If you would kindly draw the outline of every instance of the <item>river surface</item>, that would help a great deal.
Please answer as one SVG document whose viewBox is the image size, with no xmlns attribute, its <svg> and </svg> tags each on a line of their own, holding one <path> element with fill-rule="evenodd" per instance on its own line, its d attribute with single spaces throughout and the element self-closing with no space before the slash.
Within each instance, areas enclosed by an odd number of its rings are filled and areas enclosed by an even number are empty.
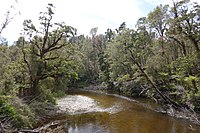
<svg viewBox="0 0 200 133">
<path fill-rule="evenodd" d="M 62 112 L 66 112 L 67 114 L 58 119 L 65 120 L 59 125 L 66 127 L 64 132 L 73 133 L 200 133 L 200 126 L 195 125 L 191 123 L 187 120 L 179 119 L 174 118 L 161 113 L 156 112 L 151 109 L 153 105 L 127 98 L 114 95 L 108 95 L 90 92 L 78 91 L 79 92 L 74 92 L 64 98 L 58 100 L 58 106 Z"/>
</svg>

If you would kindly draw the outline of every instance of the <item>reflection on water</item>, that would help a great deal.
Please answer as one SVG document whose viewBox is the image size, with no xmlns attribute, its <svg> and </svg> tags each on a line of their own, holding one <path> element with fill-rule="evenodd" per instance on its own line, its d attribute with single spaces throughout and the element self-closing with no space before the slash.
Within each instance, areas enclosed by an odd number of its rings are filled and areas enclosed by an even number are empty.
<svg viewBox="0 0 200 133">
<path fill-rule="evenodd" d="M 104 126 L 96 124 L 90 123 L 88 123 L 83 125 L 82 124 L 81 128 L 77 127 L 69 127 L 68 132 L 71 133 L 105 133 L 109 132 L 107 128 Z"/>
<path fill-rule="evenodd" d="M 160 113 L 158 113 L 146 108 L 139 103 L 132 100 L 116 97 L 116 96 L 100 94 L 85 92 L 77 92 L 66 97 L 62 99 L 58 100 L 58 106 L 61 110 L 66 112 L 67 114 L 65 118 L 68 127 L 66 132 L 73 133 L 200 133 L 200 127 L 192 124 L 185 120 L 176 119 Z"/>
</svg>

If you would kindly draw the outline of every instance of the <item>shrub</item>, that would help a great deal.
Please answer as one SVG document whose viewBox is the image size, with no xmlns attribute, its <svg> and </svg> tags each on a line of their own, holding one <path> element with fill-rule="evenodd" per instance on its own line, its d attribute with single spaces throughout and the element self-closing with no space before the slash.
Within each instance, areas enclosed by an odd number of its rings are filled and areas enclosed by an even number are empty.
<svg viewBox="0 0 200 133">
<path fill-rule="evenodd" d="M 24 127 L 32 127 L 35 121 L 35 116 L 31 109 L 24 103 L 23 104 L 22 100 L 16 97 L 6 96 L 1 96 L 0 99 L 0 112 L 1 116 L 7 118 L 5 117 L 10 118 L 10 124 L 11 124 L 15 127 L 19 128 Z"/>
</svg>

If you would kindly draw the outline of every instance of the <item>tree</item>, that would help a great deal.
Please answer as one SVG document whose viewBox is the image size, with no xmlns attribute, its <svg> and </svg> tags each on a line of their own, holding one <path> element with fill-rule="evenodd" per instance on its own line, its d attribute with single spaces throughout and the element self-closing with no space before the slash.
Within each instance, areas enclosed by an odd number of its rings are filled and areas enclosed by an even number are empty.
<svg viewBox="0 0 200 133">
<path fill-rule="evenodd" d="M 105 35 L 108 41 L 110 41 L 115 38 L 113 37 L 115 36 L 113 31 L 111 31 L 113 30 L 108 28 L 106 32 L 105 31 Z"/>
<path fill-rule="evenodd" d="M 138 78 L 138 72 L 141 73 L 139 77 L 143 77 L 156 93 L 166 102 L 170 104 L 174 107 L 177 108 L 179 107 L 176 102 L 175 102 L 167 96 L 160 91 L 158 86 L 147 72 L 145 67 L 147 67 L 147 60 L 154 54 L 151 50 L 151 46 L 152 42 L 151 34 L 149 34 L 145 28 L 141 28 L 137 31 L 125 28 L 123 29 L 121 29 L 121 30 L 116 38 L 109 46 L 108 52 L 110 60 L 111 65 L 111 71 L 114 75 L 116 73 L 115 78 L 122 77 L 127 74 L 130 74 L 130 77 Z M 121 72 L 118 70 L 122 70 Z"/>
<path fill-rule="evenodd" d="M 198 4 L 196 3 L 190 3 L 190 1 L 184 0 L 179 2 L 174 2 L 171 11 L 173 18 L 170 19 L 169 23 L 170 25 L 168 33 L 169 38 L 173 40 L 177 44 L 181 47 L 182 55 L 182 57 L 177 58 L 177 60 L 173 62 L 183 62 L 180 64 L 184 64 L 181 69 L 175 69 L 178 70 L 182 70 L 178 72 L 183 74 L 180 75 L 182 75 L 181 77 L 195 76 L 200 70 L 198 66 L 200 57 L 200 49 L 199 45 L 200 37 L 199 30 L 200 32 L 199 23 L 199 15 L 200 8 Z M 198 80 L 191 80 L 193 90 L 196 94 L 198 91 Z M 188 62 L 190 64 L 186 65 L 184 62 Z"/>
<path fill-rule="evenodd" d="M 149 13 L 148 16 L 149 27 L 155 29 L 157 32 L 159 39 L 160 41 L 161 39 L 161 51 L 163 57 L 165 53 L 164 46 L 164 34 L 167 28 L 167 21 L 169 17 L 168 12 L 168 7 L 170 6 L 166 5 L 164 6 L 162 5 L 158 6 L 154 9 L 154 11 Z"/>
<path fill-rule="evenodd" d="M 189 1 L 185 0 L 182 1 L 175 3 L 175 1 L 172 10 L 172 12 L 174 17 L 172 21 L 171 19 L 171 27 L 170 27 L 172 32 L 170 33 L 175 37 L 170 37 L 173 39 L 179 44 L 182 46 L 184 53 L 185 56 L 186 54 L 186 43 L 191 43 L 193 46 L 196 52 L 197 57 L 200 58 L 200 48 L 199 44 L 200 40 L 200 36 L 199 34 L 200 30 L 199 26 L 200 22 L 199 16 L 200 6 L 196 3 L 190 3 Z M 185 40 L 182 40 L 183 39 Z"/>
<path fill-rule="evenodd" d="M 40 12 L 41 16 L 39 18 L 41 27 L 38 29 L 33 25 L 31 20 L 25 20 L 23 24 L 24 26 L 24 35 L 29 36 L 29 41 L 25 41 L 25 37 L 22 41 L 22 50 L 24 58 L 24 62 L 26 63 L 28 70 L 28 71 L 30 78 L 30 83 L 31 95 L 37 95 L 40 93 L 40 89 L 39 85 L 41 81 L 49 77 L 63 76 L 62 75 L 63 73 L 58 70 L 55 74 L 55 70 L 58 66 L 59 61 L 58 61 L 61 55 L 57 55 L 56 52 L 58 51 L 69 44 L 69 38 L 75 35 L 76 31 L 77 30 L 70 26 L 67 26 L 63 23 L 52 23 L 52 20 L 54 13 L 52 9 L 54 8 L 52 4 L 48 4 L 47 11 L 48 12 Z"/>
</svg>

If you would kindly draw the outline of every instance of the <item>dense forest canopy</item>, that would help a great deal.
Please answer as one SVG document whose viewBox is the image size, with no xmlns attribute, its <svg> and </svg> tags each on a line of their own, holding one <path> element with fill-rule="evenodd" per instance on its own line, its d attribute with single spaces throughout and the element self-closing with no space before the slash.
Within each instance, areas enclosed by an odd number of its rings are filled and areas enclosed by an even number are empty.
<svg viewBox="0 0 200 133">
<path fill-rule="evenodd" d="M 96 27 L 92 28 L 90 32 L 90 36 L 80 35 L 76 35 L 77 29 L 74 27 L 68 26 L 64 23 L 56 23 L 52 22 L 55 13 L 53 4 L 48 4 L 46 12 L 40 12 L 39 17 L 40 24 L 38 28 L 31 20 L 25 20 L 23 24 L 23 29 L 22 33 L 13 45 L 7 45 L 2 37 L 1 39 L 0 52 L 0 93 L 1 97 L 15 96 L 22 98 L 32 99 L 39 96 L 48 101 L 51 101 L 53 96 L 66 92 L 69 87 L 79 87 L 91 84 L 100 84 L 104 86 L 108 89 L 127 93 L 133 96 L 143 96 L 151 98 L 157 101 L 164 101 L 164 103 L 169 104 L 176 108 L 181 107 L 185 107 L 192 110 L 200 111 L 200 5 L 197 3 L 192 3 L 187 0 L 183 0 L 178 2 L 174 2 L 172 6 L 166 5 L 159 5 L 145 17 L 142 17 L 137 21 L 136 28 L 132 29 L 127 27 L 125 21 L 120 25 L 115 30 L 108 28 L 105 34 L 97 34 L 98 28 Z M 1 34 L 10 20 L 6 20 L 0 27 L 0 34 Z M 1 98 L 0 105 L 4 102 Z"/>
</svg>

